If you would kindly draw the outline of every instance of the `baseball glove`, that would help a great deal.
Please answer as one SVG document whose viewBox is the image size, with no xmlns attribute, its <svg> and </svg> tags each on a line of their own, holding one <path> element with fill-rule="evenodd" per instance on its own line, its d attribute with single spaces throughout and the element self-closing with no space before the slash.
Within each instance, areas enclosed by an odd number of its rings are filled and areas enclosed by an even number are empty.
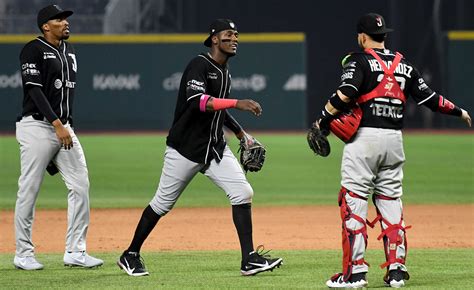
<svg viewBox="0 0 474 290">
<path fill-rule="evenodd" d="M 260 171 L 263 166 L 265 160 L 265 156 L 266 150 L 262 144 L 257 140 L 248 134 L 244 134 L 244 136 L 240 141 L 240 149 L 239 147 L 240 155 L 240 162 L 245 172 L 249 171 L 254 172 Z"/>
<path fill-rule="evenodd" d="M 330 146 L 329 142 L 327 138 L 328 132 L 325 131 L 318 128 L 317 126 L 313 125 L 309 130 L 307 135 L 307 139 L 309 147 L 310 147 L 315 154 L 324 157 L 328 156 L 330 153 Z"/>
</svg>

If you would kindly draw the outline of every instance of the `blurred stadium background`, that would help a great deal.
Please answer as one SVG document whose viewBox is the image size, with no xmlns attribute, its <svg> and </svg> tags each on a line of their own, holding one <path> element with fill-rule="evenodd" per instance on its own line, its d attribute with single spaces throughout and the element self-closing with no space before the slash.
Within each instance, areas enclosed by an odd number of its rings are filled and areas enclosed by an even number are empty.
<svg viewBox="0 0 474 290">
<path fill-rule="evenodd" d="M 180 74 L 191 57 L 207 49 L 201 44 L 210 23 L 214 18 L 232 18 L 242 33 L 238 56 L 230 62 L 233 75 L 233 95 L 238 98 L 253 97 L 263 104 L 266 113 L 259 122 L 248 116 L 238 116 L 247 128 L 267 130 L 304 130 L 313 120 L 322 104 L 339 84 L 340 62 L 346 53 L 357 49 L 355 25 L 359 16 L 368 12 L 377 12 L 384 15 L 389 26 L 396 29 L 387 42 L 387 46 L 400 51 L 418 67 L 431 87 L 447 96 L 457 104 L 473 112 L 474 61 L 470 55 L 474 50 L 474 17 L 474 1 L 462 0 L 376 0 L 354 1 L 336 0 L 323 2 L 306 0 L 222 0 L 56 0 L 62 8 L 74 10 L 75 14 L 70 18 L 71 34 L 70 42 L 76 46 L 79 68 L 75 107 L 76 128 L 80 130 L 167 130 L 171 124 Z M 22 96 L 18 57 L 21 47 L 39 33 L 36 23 L 36 14 L 39 9 L 54 2 L 49 0 L 0 0 L 0 105 L 0 132 L 13 133 L 15 117 L 20 113 Z M 464 128 L 464 124 L 457 119 L 443 116 L 434 117 L 430 111 L 410 103 L 407 111 L 406 128 Z"/>
</svg>

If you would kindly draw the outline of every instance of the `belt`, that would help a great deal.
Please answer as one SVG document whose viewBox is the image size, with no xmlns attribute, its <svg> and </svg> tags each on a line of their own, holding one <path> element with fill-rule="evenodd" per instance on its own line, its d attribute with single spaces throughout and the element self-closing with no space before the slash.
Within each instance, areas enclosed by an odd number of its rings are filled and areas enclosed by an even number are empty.
<svg viewBox="0 0 474 290">
<path fill-rule="evenodd" d="M 32 114 L 28 114 L 24 116 L 22 116 L 22 118 L 30 116 L 35 120 L 49 122 L 46 117 L 45 117 L 40 113 L 34 113 Z M 69 120 L 64 118 L 60 118 L 60 121 L 64 124 L 66 124 Z"/>
<path fill-rule="evenodd" d="M 35 114 L 31 114 L 32 118 L 39 121 L 48 121 L 42 114 L 36 113 Z"/>
</svg>

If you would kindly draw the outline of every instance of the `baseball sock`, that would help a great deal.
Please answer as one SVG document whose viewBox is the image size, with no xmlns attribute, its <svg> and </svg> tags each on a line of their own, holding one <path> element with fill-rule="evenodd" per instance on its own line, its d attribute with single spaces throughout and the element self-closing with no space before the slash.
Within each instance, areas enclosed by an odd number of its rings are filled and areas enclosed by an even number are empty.
<svg viewBox="0 0 474 290">
<path fill-rule="evenodd" d="M 241 247 L 242 258 L 243 262 L 248 256 L 254 249 L 253 245 L 252 230 L 251 205 L 251 204 L 232 205 L 232 211 L 233 221 L 237 231 Z"/>
<path fill-rule="evenodd" d="M 128 249 L 127 248 L 127 252 L 140 252 L 141 247 L 148 236 L 152 230 L 153 230 L 161 216 L 155 213 L 149 204 L 144 210 L 140 220 L 138 224 L 132 241 Z"/>
</svg>

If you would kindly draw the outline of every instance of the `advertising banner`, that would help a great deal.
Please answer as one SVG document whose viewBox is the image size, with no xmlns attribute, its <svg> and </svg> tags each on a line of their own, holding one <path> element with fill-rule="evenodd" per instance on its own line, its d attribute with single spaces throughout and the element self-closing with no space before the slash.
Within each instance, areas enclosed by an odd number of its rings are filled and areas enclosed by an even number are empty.
<svg viewBox="0 0 474 290">
<path fill-rule="evenodd" d="M 182 73 L 190 60 L 202 52 L 208 51 L 201 41 L 187 41 L 184 35 L 181 43 L 178 38 L 173 41 L 135 37 L 129 42 L 125 36 L 100 39 L 75 36 L 70 39 L 76 50 L 78 69 L 73 115 L 75 127 L 81 130 L 168 130 L 172 122 L 175 104 Z M 263 115 L 258 118 L 246 112 L 232 110 L 232 114 L 245 128 L 256 129 L 292 130 L 305 128 L 306 116 L 306 96 L 305 51 L 304 34 L 280 34 L 281 37 L 265 38 L 266 35 L 257 35 L 240 42 L 237 56 L 231 58 L 228 64 L 232 78 L 231 97 L 241 99 L 251 98 L 259 102 L 263 108 Z M 0 131 L 14 131 L 15 117 L 21 113 L 22 91 L 18 56 L 24 43 L 0 43 L 0 97 L 2 104 L 0 111 Z M 284 38 L 288 35 L 294 37 Z"/>
</svg>

